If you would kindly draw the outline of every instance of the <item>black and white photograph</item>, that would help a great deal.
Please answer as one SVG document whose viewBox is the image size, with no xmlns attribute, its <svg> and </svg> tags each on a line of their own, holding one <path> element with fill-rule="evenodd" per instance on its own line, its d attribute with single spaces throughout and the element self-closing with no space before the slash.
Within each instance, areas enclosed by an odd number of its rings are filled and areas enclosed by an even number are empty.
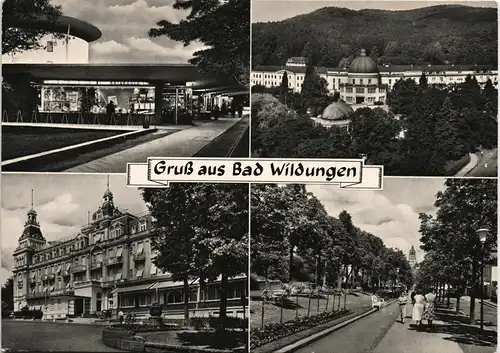
<svg viewBox="0 0 500 353">
<path fill-rule="evenodd" d="M 366 164 L 384 165 L 386 175 L 402 176 L 497 177 L 498 28 L 497 3 L 493 1 L 347 1 L 253 0 L 252 5 L 252 67 L 251 71 L 252 157 L 287 158 L 363 158 Z"/>
<path fill-rule="evenodd" d="M 341 189 L 337 186 L 321 185 L 289 185 L 263 184 L 251 186 L 251 255 L 250 288 L 251 352 L 362 353 L 495 353 L 497 341 L 497 179 L 386 178 L 383 190 L 374 191 Z"/>
<path fill-rule="evenodd" d="M 144 163 L 149 156 L 194 157 L 249 157 L 250 0 L 203 1 L 169 0 L 114 0 L 110 1 L 88 0 L 37 0 L 35 7 L 32 0 L 5 0 L 2 5 L 2 170 L 16 172 L 124 173 L 128 162 Z"/>
<path fill-rule="evenodd" d="M 174 184 L 162 189 L 140 189 L 127 187 L 125 175 L 85 174 L 13 174 L 2 175 L 2 224 L 1 277 L 2 319 L 1 323 L 2 351 L 91 352 L 146 351 L 169 352 L 248 352 L 248 254 L 249 184 Z"/>
</svg>

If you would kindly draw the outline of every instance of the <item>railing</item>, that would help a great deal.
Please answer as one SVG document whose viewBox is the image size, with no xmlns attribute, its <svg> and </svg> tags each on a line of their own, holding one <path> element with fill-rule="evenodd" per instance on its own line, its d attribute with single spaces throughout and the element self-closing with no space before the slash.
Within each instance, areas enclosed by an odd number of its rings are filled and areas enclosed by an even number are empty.
<svg viewBox="0 0 500 353">
<path fill-rule="evenodd" d="M 80 281 L 74 282 L 74 288 L 78 288 L 90 285 L 101 285 L 102 283 L 102 281 L 100 280 L 87 280 L 83 281 Z"/>
<path fill-rule="evenodd" d="M 133 259 L 135 262 L 144 261 L 145 261 L 145 257 L 146 258 L 144 253 L 138 253 L 140 254 L 135 254 L 133 255 Z"/>
<path fill-rule="evenodd" d="M 102 268 L 103 264 L 102 262 L 95 262 L 91 263 L 91 267 L 90 265 L 91 270 Z"/>
<path fill-rule="evenodd" d="M 45 275 L 41 278 L 45 281 L 46 280 L 55 279 L 55 274 L 47 274 L 49 275 Z"/>
<path fill-rule="evenodd" d="M 41 298 L 58 296 L 63 295 L 73 295 L 75 290 L 71 289 L 55 289 L 54 291 L 38 292 L 33 293 L 29 293 L 28 292 L 27 297 L 31 299 Z"/>
<path fill-rule="evenodd" d="M 115 264 L 119 264 L 123 261 L 121 256 L 119 257 L 112 257 L 105 259 L 104 263 L 106 264 L 104 265 L 110 266 Z"/>
<path fill-rule="evenodd" d="M 86 270 L 86 266 L 84 265 L 72 265 L 70 269 L 70 272 L 73 273 L 85 272 Z"/>
</svg>

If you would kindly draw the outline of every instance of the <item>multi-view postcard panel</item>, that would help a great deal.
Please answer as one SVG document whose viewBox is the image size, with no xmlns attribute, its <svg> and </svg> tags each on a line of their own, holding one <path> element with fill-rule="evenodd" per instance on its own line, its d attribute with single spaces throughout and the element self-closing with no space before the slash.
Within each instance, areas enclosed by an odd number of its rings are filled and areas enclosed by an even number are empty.
<svg viewBox="0 0 500 353">
<path fill-rule="evenodd" d="M 497 252 L 498 26 L 496 2 L 241 0 L 189 1 L 140 0 L 86 1 L 40 0 L 36 5 L 19 0 L 3 2 L 2 33 L 2 271 L 2 351 L 260 352 L 351 353 L 447 352 L 497 352 Z"/>
</svg>

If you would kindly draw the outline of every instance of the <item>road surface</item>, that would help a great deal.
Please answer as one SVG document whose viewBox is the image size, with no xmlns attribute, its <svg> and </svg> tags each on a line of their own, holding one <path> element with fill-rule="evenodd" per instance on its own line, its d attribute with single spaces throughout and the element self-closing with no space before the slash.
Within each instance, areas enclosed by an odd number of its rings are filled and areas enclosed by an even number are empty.
<svg viewBox="0 0 500 353">
<path fill-rule="evenodd" d="M 29 322 L 2 320 L 1 325 L 1 344 L 3 349 L 7 349 L 19 351 L 39 351 L 105 352 L 123 352 L 123 351 L 108 347 L 102 343 L 101 334 L 103 326 L 59 323 Z"/>
<path fill-rule="evenodd" d="M 491 150 L 484 150 L 482 155 L 478 153 L 478 161 L 476 166 L 469 172 L 464 176 L 471 177 L 497 177 L 498 159 L 498 152 L 496 148 Z"/>
<path fill-rule="evenodd" d="M 359 320 L 343 328 L 338 330 L 327 336 L 297 351 L 303 353 L 365 353 L 372 352 L 394 323 L 398 315 L 398 305 L 395 302 L 379 311 Z"/>
</svg>

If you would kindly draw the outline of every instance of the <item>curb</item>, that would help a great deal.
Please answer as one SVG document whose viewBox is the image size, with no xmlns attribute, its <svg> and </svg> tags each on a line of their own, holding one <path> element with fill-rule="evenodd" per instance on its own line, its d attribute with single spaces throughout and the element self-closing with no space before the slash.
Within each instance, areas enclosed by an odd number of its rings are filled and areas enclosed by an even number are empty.
<svg viewBox="0 0 500 353">
<path fill-rule="evenodd" d="M 225 157 L 231 157 L 234 152 L 238 146 L 241 141 L 243 137 L 249 129 L 249 126 L 247 126 L 247 128 L 242 131 L 238 136 L 228 152 Z"/>
<path fill-rule="evenodd" d="M 289 345 L 272 352 L 275 353 L 287 353 L 292 352 L 305 346 L 308 344 L 318 340 L 337 330 L 346 326 L 354 322 L 375 312 L 380 310 L 373 308 L 373 309 L 340 323 L 334 326 L 317 333 L 305 338 L 299 340 Z M 386 303 L 385 308 L 397 301 L 397 298 Z"/>
<path fill-rule="evenodd" d="M 119 141 L 137 137 L 154 132 L 158 129 L 152 128 L 151 128 L 127 132 L 113 136 L 91 141 L 81 143 L 76 145 L 68 146 L 31 155 L 16 158 L 4 161 L 1 163 L 2 171 L 19 171 L 20 168 L 29 168 L 41 164 L 47 163 L 51 160 L 59 160 L 62 156 L 74 154 L 87 149 L 90 147 L 93 148 L 103 145 L 109 146 L 109 143 L 119 142 Z"/>
</svg>

